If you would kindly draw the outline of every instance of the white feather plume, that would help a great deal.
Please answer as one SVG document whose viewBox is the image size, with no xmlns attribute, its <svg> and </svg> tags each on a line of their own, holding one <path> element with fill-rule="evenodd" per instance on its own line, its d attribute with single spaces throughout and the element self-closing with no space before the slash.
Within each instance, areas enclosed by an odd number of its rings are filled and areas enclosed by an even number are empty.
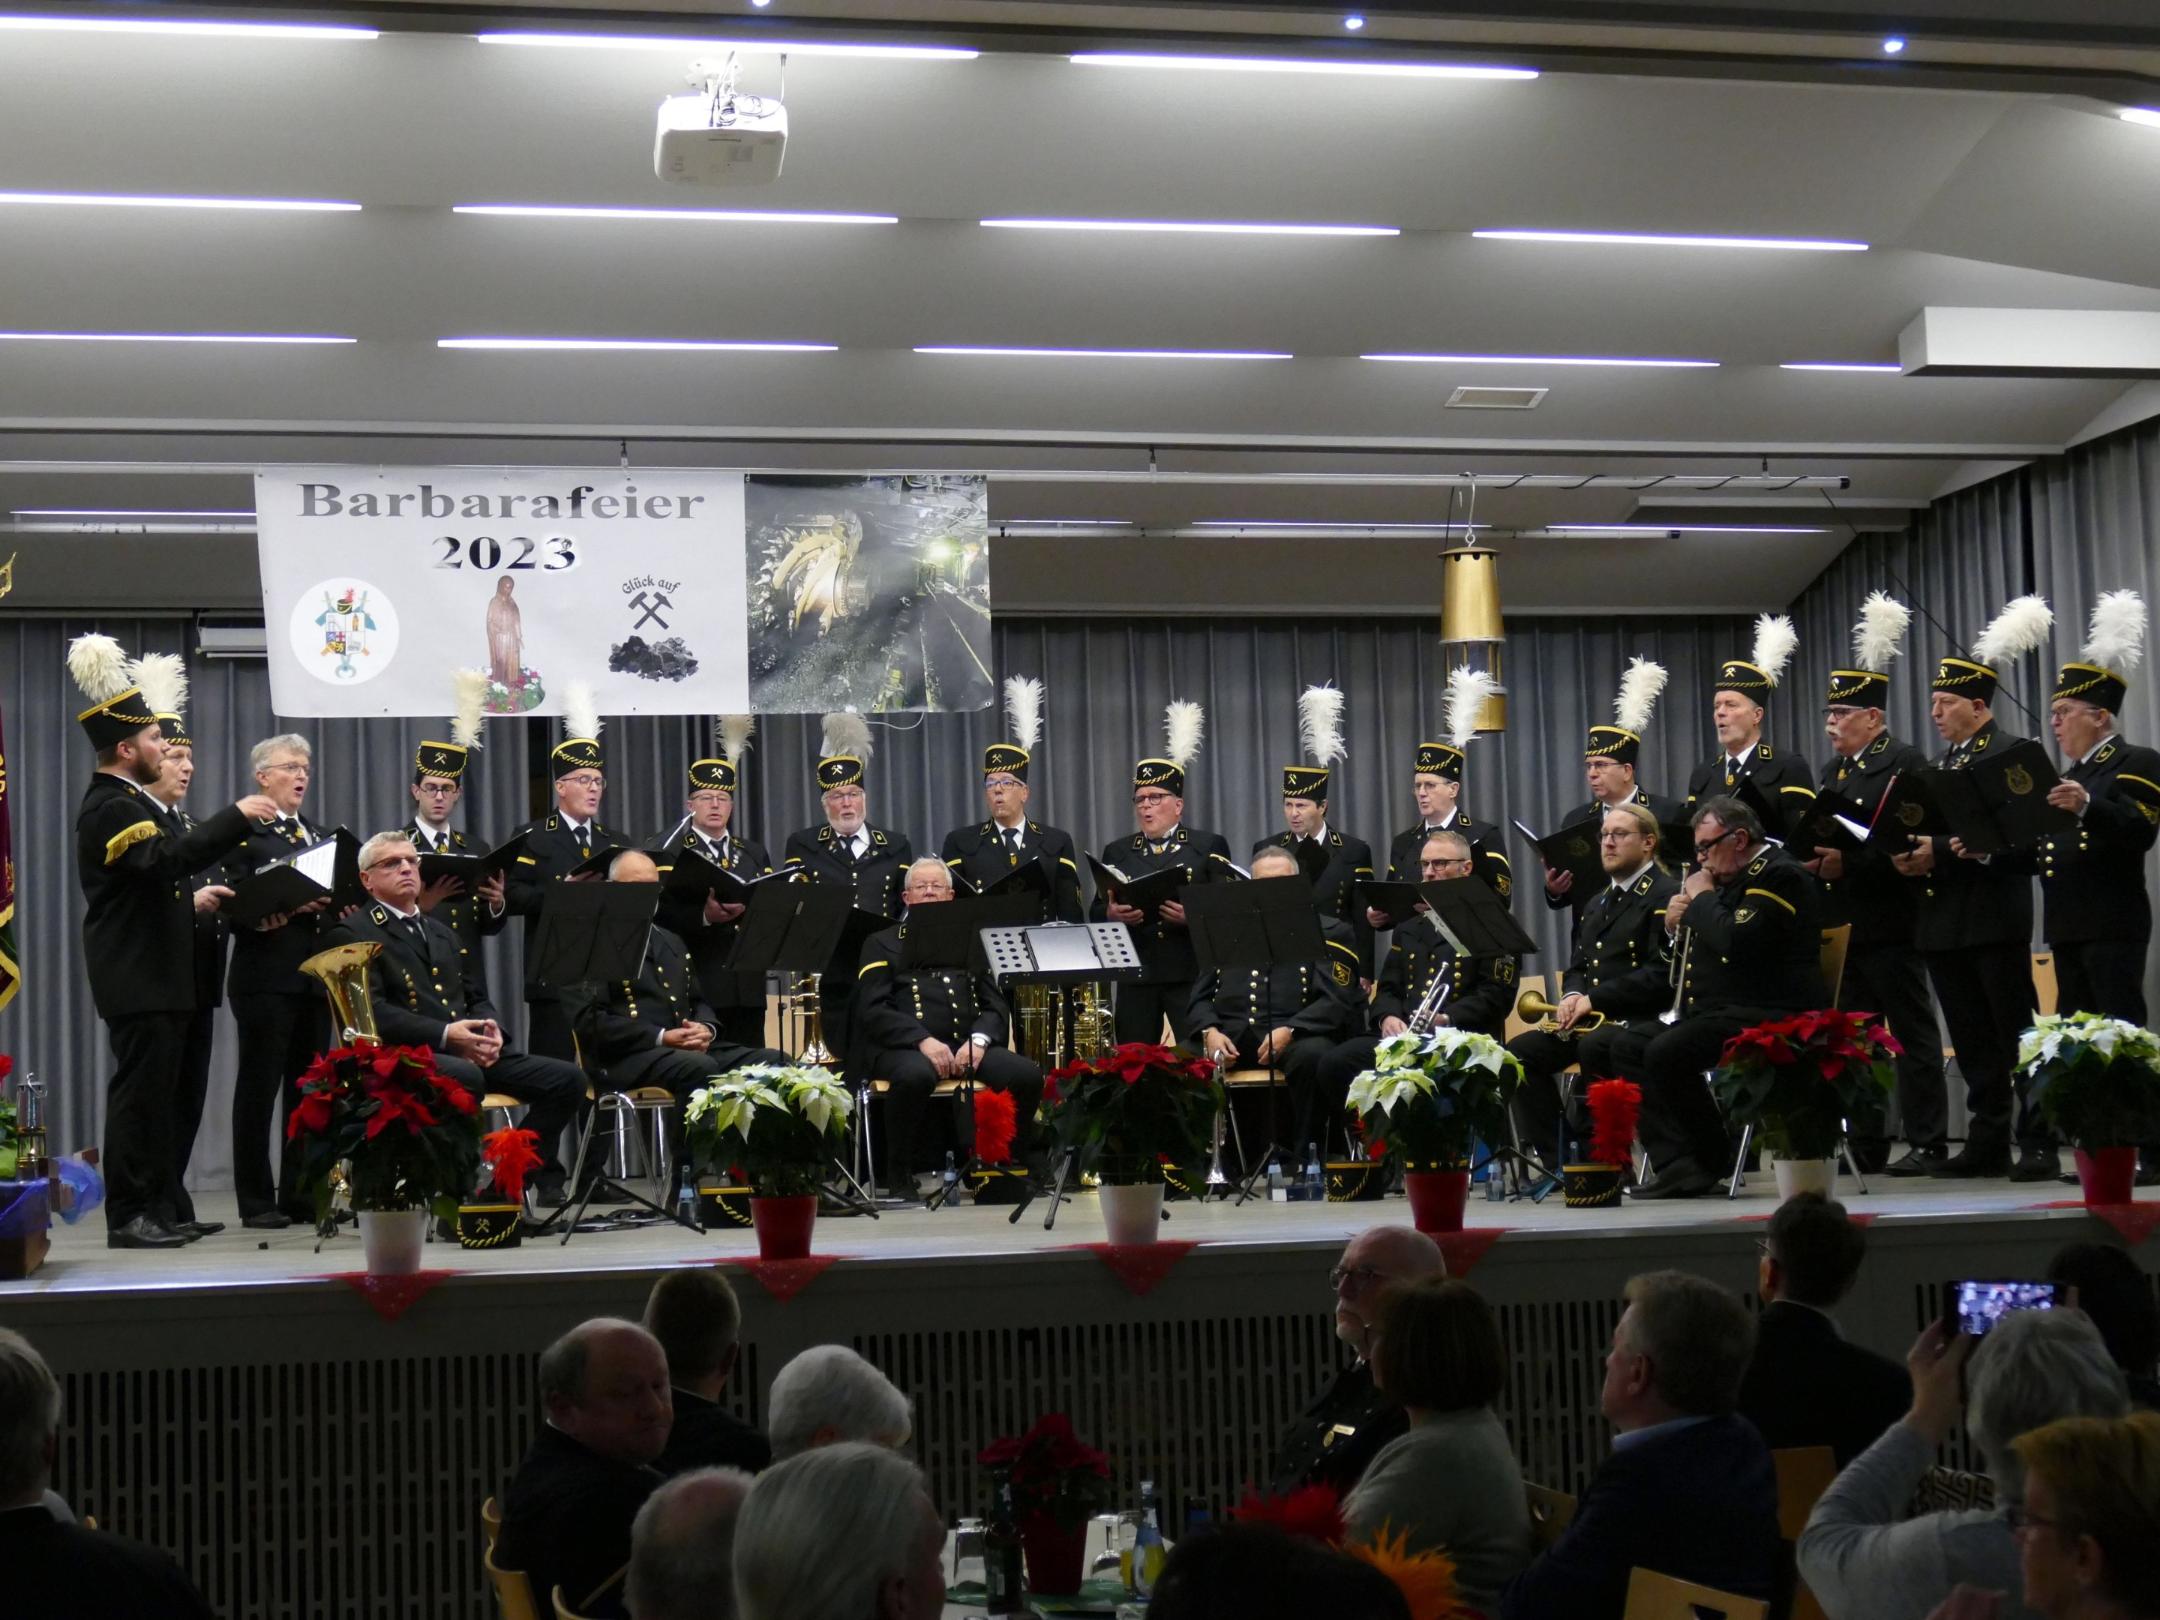
<svg viewBox="0 0 2160 1620">
<path fill-rule="evenodd" d="M 1972 651 L 1975 661 L 1994 666 L 2023 655 L 2043 645 L 2048 639 L 2053 623 L 2053 613 L 2047 601 L 2038 595 L 2024 595 L 2008 603 L 1980 634 L 1973 644 Z"/>
<path fill-rule="evenodd" d="M 835 712 L 824 715 L 822 726 L 823 753 L 827 757 L 844 755 L 867 760 L 872 750 L 872 738 L 868 723 L 861 715 L 853 712 Z"/>
<path fill-rule="evenodd" d="M 564 713 L 566 736 L 597 741 L 600 735 L 602 723 L 597 710 L 597 702 L 591 686 L 584 682 L 571 682 L 565 686 Z"/>
<path fill-rule="evenodd" d="M 1776 685 L 1797 647 L 1798 634 L 1789 616 L 1766 613 L 1758 616 L 1755 622 L 1751 662 L 1762 671 L 1772 685 Z"/>
<path fill-rule="evenodd" d="M 1034 677 L 1014 676 L 1004 682 L 1005 704 L 1013 741 L 1032 755 L 1039 745 L 1043 728 L 1042 708 L 1044 697 L 1043 683 Z"/>
<path fill-rule="evenodd" d="M 486 671 L 473 668 L 460 668 L 453 671 L 453 710 L 451 720 L 451 741 L 460 747 L 471 749 L 481 745 L 485 696 L 490 677 Z"/>
<path fill-rule="evenodd" d="M 1348 756 L 1342 726 L 1346 697 L 1341 690 L 1330 685 L 1320 685 L 1306 688 L 1298 700 L 1299 726 L 1303 760 L 1323 767 Z"/>
<path fill-rule="evenodd" d="M 129 671 L 131 684 L 140 688 L 147 706 L 154 713 L 185 714 L 189 685 L 185 662 L 180 655 L 169 653 L 150 653 L 132 660 Z"/>
<path fill-rule="evenodd" d="M 1181 769 L 1190 766 L 1199 755 L 1205 727 L 1205 713 L 1201 704 L 1177 699 L 1166 706 L 1165 714 L 1166 756 Z"/>
<path fill-rule="evenodd" d="M 1621 728 L 1639 736 L 1648 726 L 1657 700 L 1668 682 L 1668 672 L 1662 665 L 1638 656 L 1632 658 L 1621 679 L 1615 703 L 1616 722 Z"/>
<path fill-rule="evenodd" d="M 1477 723 L 1487 700 L 1499 691 L 1500 683 L 1491 673 L 1460 665 L 1449 673 L 1444 703 L 1444 716 L 1448 743 L 1459 749 L 1465 747 L 1477 737 Z"/>
<path fill-rule="evenodd" d="M 2147 626 L 2147 609 L 2140 594 L 2132 590 L 2103 592 L 2096 601 L 2089 620 L 2088 636 L 2081 652 L 2085 660 L 2120 675 L 2126 675 L 2141 662 Z"/>
<path fill-rule="evenodd" d="M 128 659 L 117 641 L 103 634 L 91 633 L 77 637 L 70 645 L 67 657 L 69 673 L 81 691 L 93 704 L 102 703 L 127 689 L 131 683 Z"/>
<path fill-rule="evenodd" d="M 1902 641 L 1910 625 L 1912 613 L 1909 607 L 1883 592 L 1875 591 L 1867 597 L 1853 630 L 1853 656 L 1857 669 L 1878 674 L 1887 674 L 1892 661 L 1900 654 Z"/>
<path fill-rule="evenodd" d="M 716 726 L 716 738 L 723 758 L 731 765 L 738 765 L 749 745 L 756 728 L 755 716 L 742 714 L 721 715 Z"/>
</svg>

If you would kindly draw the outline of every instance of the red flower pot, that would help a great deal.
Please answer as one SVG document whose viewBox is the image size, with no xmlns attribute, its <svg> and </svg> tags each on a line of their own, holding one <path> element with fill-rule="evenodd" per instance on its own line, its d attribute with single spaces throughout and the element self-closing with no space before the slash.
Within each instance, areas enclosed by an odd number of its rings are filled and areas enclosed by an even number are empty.
<svg viewBox="0 0 2160 1620">
<path fill-rule="evenodd" d="M 1024 1522 L 1021 1535 L 1028 1592 L 1046 1595 L 1073 1595 L 1079 1591 L 1085 1570 L 1085 1557 L 1088 1525 L 1085 1521 L 1070 1530 L 1046 1516 Z"/>
<path fill-rule="evenodd" d="M 761 1258 L 765 1260 L 803 1259 L 809 1256 L 818 1200 L 815 1194 L 788 1197 L 752 1196 L 749 1201 Z"/>
<path fill-rule="evenodd" d="M 2073 1152 L 2084 1201 L 2087 1205 L 2112 1205 L 2132 1203 L 2137 1165 L 2137 1149 L 2134 1145 L 2090 1149 L 2078 1148 Z"/>
<path fill-rule="evenodd" d="M 1470 1172 L 1466 1169 L 1409 1170 L 1404 1173 L 1404 1183 L 1416 1229 L 1427 1234 L 1462 1231 Z"/>
</svg>

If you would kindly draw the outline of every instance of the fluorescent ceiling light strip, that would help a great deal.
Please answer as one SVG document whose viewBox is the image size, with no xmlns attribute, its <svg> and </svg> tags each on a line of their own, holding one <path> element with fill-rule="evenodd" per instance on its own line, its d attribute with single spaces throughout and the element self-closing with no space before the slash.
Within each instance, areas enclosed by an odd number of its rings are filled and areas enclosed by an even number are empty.
<svg viewBox="0 0 2160 1620">
<path fill-rule="evenodd" d="M 1069 59 L 1075 65 L 1173 70 L 1308 74 L 1435 79 L 1524 81 L 1539 78 L 1537 70 L 1505 66 L 1387 61 L 1327 60 L 1256 57 L 1222 57 L 1143 53 L 1089 52 L 1072 54 Z"/>
<path fill-rule="evenodd" d="M 1481 229 L 1470 232 L 1477 239 L 1571 244 L 1659 246 L 1829 252 L 1865 252 L 1870 247 L 1868 243 L 1832 240 L 1696 235 L 1681 235 L 1501 229 Z"/>
<path fill-rule="evenodd" d="M 787 342 L 497 337 L 439 338 L 436 347 L 443 349 L 517 351 L 647 351 L 818 353 L 837 351 L 837 345 Z"/>
<path fill-rule="evenodd" d="M 610 220 L 848 225 L 897 225 L 898 215 L 744 210 L 692 209 L 500 204 L 496 205 L 453 205 L 452 213 L 487 216 Z"/>
<path fill-rule="evenodd" d="M 256 515 L 253 511 L 237 510 L 81 509 L 41 509 L 17 508 L 12 510 L 17 517 L 72 518 L 217 519 L 235 519 L 252 520 Z"/>
<path fill-rule="evenodd" d="M 1634 357 L 1528 356 L 1393 353 L 1366 353 L 1359 356 L 1361 360 L 1399 363 L 1581 366 L 1588 367 L 1717 368 L 1720 362 L 1698 359 Z"/>
<path fill-rule="evenodd" d="M 983 228 L 1026 230 L 1290 236 L 1392 237 L 1401 235 L 1400 228 L 1354 225 L 1056 219 L 992 218 L 978 221 Z"/>
<path fill-rule="evenodd" d="M 10 15 L 0 15 L 0 30 L 96 33 L 129 33 L 183 36 L 308 40 L 372 40 L 380 37 L 377 30 L 350 26 L 144 19 L 116 19 Z"/>
<path fill-rule="evenodd" d="M 1487 529 L 1490 525 L 1439 522 L 1371 521 L 1352 519 L 1331 520 L 1196 520 L 1188 526 L 1195 528 L 1271 529 L 1286 530 L 1406 530 L 1438 533 L 1449 531 L 1459 532 L 1468 529 Z"/>
<path fill-rule="evenodd" d="M 113 195 L 27 192 L 0 192 L 0 205 L 38 205 L 213 210 L 306 212 L 359 212 L 362 204 L 344 201 Z"/>
<path fill-rule="evenodd" d="M 216 344 L 293 345 L 347 345 L 359 342 L 355 337 L 325 335 L 243 334 L 79 333 L 75 332 L 0 332 L 0 342 L 24 341 L 53 342 Z"/>
<path fill-rule="evenodd" d="M 1580 525 L 1545 525 L 1543 532 L 1553 535 L 1574 536 L 1689 533 L 1702 534 L 1818 534 L 1834 532 L 1826 527 L 1814 526 L 1744 525 L 1700 525 L 1647 522 Z"/>
<path fill-rule="evenodd" d="M 497 31 L 475 35 L 481 44 L 584 49 L 661 50 L 733 50 L 743 54 L 820 56 L 938 61 L 961 61 L 977 59 L 979 51 L 960 47 L 899 45 L 799 40 L 776 40 L 762 37 L 720 38 L 584 34 L 517 31 Z"/>
<path fill-rule="evenodd" d="M 2141 107 L 2131 107 L 2120 110 L 2118 115 L 2122 120 L 2151 127 L 2160 127 L 2160 109 Z"/>
<path fill-rule="evenodd" d="M 27 534 L 185 535 L 256 532 L 257 524 L 250 514 L 245 519 L 201 522 L 134 519 L 130 518 L 99 520 L 43 520 L 21 521 L 0 525 L 0 532 Z"/>
<path fill-rule="evenodd" d="M 1895 363 L 1801 362 L 1780 363 L 1780 369 L 1799 371 L 1869 373 L 1902 375 L 1902 365 Z"/>
<path fill-rule="evenodd" d="M 913 352 L 924 355 L 1022 357 L 1252 361 L 1289 360 L 1295 356 L 1284 352 L 1058 348 L 958 346 L 916 346 Z"/>
</svg>

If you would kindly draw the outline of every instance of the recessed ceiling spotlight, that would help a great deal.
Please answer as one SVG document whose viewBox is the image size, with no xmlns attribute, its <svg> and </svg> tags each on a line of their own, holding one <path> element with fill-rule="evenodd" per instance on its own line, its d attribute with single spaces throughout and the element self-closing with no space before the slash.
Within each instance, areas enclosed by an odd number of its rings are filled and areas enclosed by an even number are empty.
<svg viewBox="0 0 2160 1620">
<path fill-rule="evenodd" d="M 2148 126 L 2160 127 L 2160 110 L 2143 107 L 2132 107 L 2119 110 L 2119 116 L 2122 120 Z"/>
<path fill-rule="evenodd" d="M 1366 19 L 1362 15 L 1352 14 L 1345 16 L 1341 22 L 1345 30 L 1353 32 L 1361 31 L 1364 27 Z"/>
<path fill-rule="evenodd" d="M 770 6 L 772 0 L 750 0 L 754 8 L 761 9 L 765 9 Z"/>
<path fill-rule="evenodd" d="M 1887 55 L 1899 55 L 1905 50 L 1907 42 L 1903 37 L 1891 36 L 1884 39 L 1881 46 L 1883 53 Z"/>
</svg>

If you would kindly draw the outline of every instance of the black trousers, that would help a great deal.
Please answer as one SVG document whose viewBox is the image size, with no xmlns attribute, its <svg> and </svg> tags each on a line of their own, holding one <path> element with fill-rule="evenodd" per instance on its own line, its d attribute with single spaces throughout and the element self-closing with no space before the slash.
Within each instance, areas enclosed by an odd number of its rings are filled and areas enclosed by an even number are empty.
<svg viewBox="0 0 2160 1620">
<path fill-rule="evenodd" d="M 282 1101 L 287 1113 L 297 1100 L 297 1078 L 330 1044 L 329 1010 L 321 993 L 233 992 L 229 998 L 239 1035 L 232 1117 L 232 1158 L 235 1186 L 241 1218 L 282 1208 L 291 1216 L 313 1222 L 312 1208 L 296 1184 L 294 1153 L 280 1130 L 278 1168 L 273 1173 L 268 1141 Z"/>
<path fill-rule="evenodd" d="M 1776 1014 L 1757 1011 L 1726 1011 L 1689 1015 L 1670 1025 L 1645 1020 L 1616 1028 L 1610 1024 L 1582 1039 L 1584 1075 L 1623 1077 L 1642 1086 L 1643 1096 L 1637 1134 L 1661 1174 L 1675 1159 L 1688 1158 L 1700 1169 L 1719 1175 L 1726 1171 L 1729 1142 L 1726 1125 L 1706 1082 L 1705 1072 L 1716 1066 L 1726 1042 L 1743 1030 Z"/>
<path fill-rule="evenodd" d="M 920 1168 L 917 1145 L 939 1076 L 927 1057 L 912 1047 L 876 1052 L 871 1067 L 874 1077 L 887 1080 L 890 1088 L 885 1097 L 885 1179 L 889 1187 L 909 1184 Z M 1043 1072 L 1037 1063 L 1004 1047 L 992 1046 L 981 1051 L 975 1072 L 976 1084 L 1013 1096 L 1017 1122 L 1015 1146 L 1028 1141 L 1044 1090 Z M 972 1121 L 960 1132 L 962 1150 L 972 1149 Z"/>
<path fill-rule="evenodd" d="M 729 1045 L 763 1049 L 766 1038 L 767 1003 L 761 998 L 755 1006 L 715 1006 L 714 1011 L 719 1031 L 718 1041 Z"/>
<path fill-rule="evenodd" d="M 2055 957 L 2058 1012 L 2092 1012 L 2145 1026 L 2148 1017 L 2144 978 L 2150 940 L 2093 940 L 2050 945 Z"/>
<path fill-rule="evenodd" d="M 1947 1094 L 1941 1030 L 1928 989 L 1926 965 L 1918 949 L 1902 943 L 1877 943 L 1854 947 L 1848 954 L 1838 1000 L 1843 1009 L 1879 1013 L 1904 1051 L 1896 1061 L 1896 1097 L 1903 1138 L 1911 1147 L 1943 1148 L 1947 1134 Z M 1856 1145 L 1881 1145 L 1886 1139 L 1886 1122 L 1880 1118 L 1857 1118 L 1850 1122 Z"/>
<path fill-rule="evenodd" d="M 577 1061 L 576 1045 L 570 1021 L 561 1002 L 551 995 L 546 999 L 527 999 L 527 1037 L 525 1048 L 528 1053 L 573 1063 Z"/>
<path fill-rule="evenodd" d="M 161 1219 L 174 1200 L 174 1105 L 192 1012 L 154 1012 L 124 1016 L 106 1021 L 116 1067 L 108 1085 L 106 1118 L 100 1165 L 106 1180 L 107 1227 L 114 1230 L 145 1214 Z"/>
<path fill-rule="evenodd" d="M 484 1070 L 467 1059 L 437 1051 L 437 1068 L 445 1075 L 477 1093 L 498 1092 L 516 1097 L 528 1107 L 522 1125 L 538 1134 L 542 1164 L 535 1176 L 536 1183 L 559 1184 L 565 1173 L 558 1151 L 563 1131 L 584 1104 L 587 1082 L 583 1071 L 574 1064 L 552 1057 L 505 1051 L 493 1066 Z"/>
<path fill-rule="evenodd" d="M 1170 1027 L 1168 1040 L 1173 1043 L 1185 1039 L 1185 1023 L 1191 1007 L 1193 981 L 1168 981 L 1146 982 L 1122 981 L 1116 984 L 1114 996 L 1114 1030 L 1118 1043 L 1162 1044 L 1165 1040 L 1163 1025 L 1166 1018 Z"/>
<path fill-rule="evenodd" d="M 197 1216 L 184 1180 L 205 1108 L 216 1019 L 216 1008 L 201 1008 L 190 1015 L 173 1099 L 172 1118 L 173 1174 L 166 1207 L 159 1212 L 169 1225 L 194 1221 Z"/>
<path fill-rule="evenodd" d="M 1531 1028 L 1507 1043 L 1507 1049 L 1523 1064 L 1524 1078 L 1516 1094 L 1514 1107 L 1516 1123 L 1526 1149 L 1544 1160 L 1557 1153 L 1556 1164 L 1570 1157 L 1562 1140 L 1562 1105 L 1559 1075 L 1580 1058 L 1580 1046 L 1586 1035 L 1569 1038 Z M 1587 1078 L 1576 1087 L 1578 1102 L 1587 1083 Z"/>
<path fill-rule="evenodd" d="M 2033 1022 L 2036 1011 L 2029 948 L 2010 941 L 1926 953 L 1927 968 L 1943 1012 L 1945 1031 L 1966 1082 L 1969 1115 L 1968 1147 L 1991 1153 L 2007 1150 L 2011 1138 L 2017 1042 L 2022 1031 Z M 2047 1147 L 2053 1140 L 2036 1119 L 2022 1122 L 2017 1135 L 2025 1145 Z"/>
</svg>

